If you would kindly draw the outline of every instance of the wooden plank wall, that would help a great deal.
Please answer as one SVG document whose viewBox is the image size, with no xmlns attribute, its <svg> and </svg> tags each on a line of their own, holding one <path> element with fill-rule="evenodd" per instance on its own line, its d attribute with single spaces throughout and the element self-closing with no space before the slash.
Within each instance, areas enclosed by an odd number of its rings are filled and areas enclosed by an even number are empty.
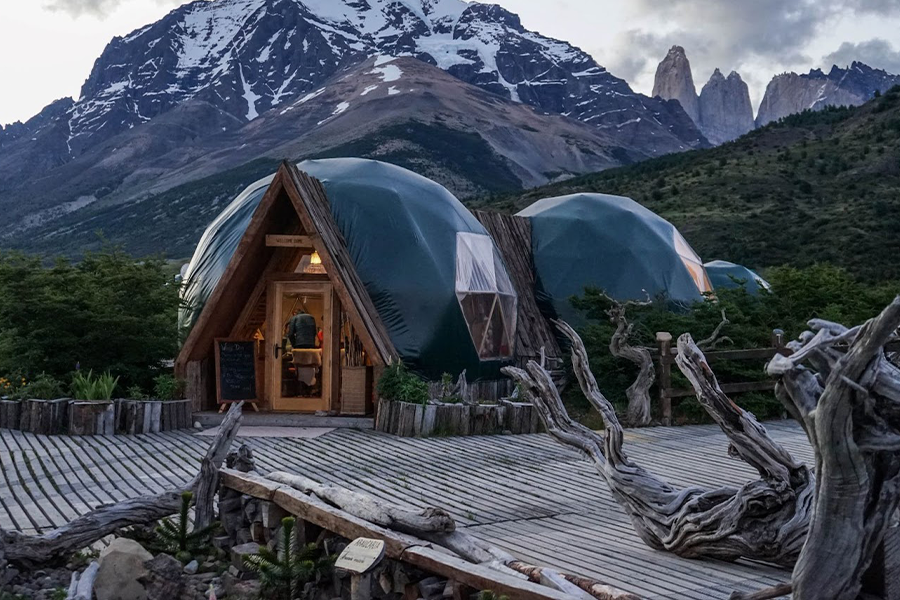
<svg viewBox="0 0 900 600">
<path fill-rule="evenodd" d="M 531 224 L 527 218 L 485 211 L 472 211 L 492 237 L 501 254 L 518 295 L 518 321 L 516 339 L 516 352 L 517 362 L 522 363 L 528 359 L 538 357 L 543 346 L 547 358 L 556 359 L 561 358 L 562 353 L 551 325 L 539 310 L 535 295 L 535 279 L 532 253 Z"/>
</svg>

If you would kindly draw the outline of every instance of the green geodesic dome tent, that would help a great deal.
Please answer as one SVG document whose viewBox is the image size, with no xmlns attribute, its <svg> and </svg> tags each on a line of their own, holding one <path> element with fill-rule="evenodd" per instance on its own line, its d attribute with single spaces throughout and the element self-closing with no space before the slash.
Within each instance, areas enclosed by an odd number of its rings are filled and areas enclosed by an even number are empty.
<svg viewBox="0 0 900 600">
<path fill-rule="evenodd" d="M 542 199 L 517 214 L 530 219 L 532 226 L 532 246 L 539 299 L 563 319 L 576 323 L 583 321 L 569 302 L 572 296 L 581 295 L 588 286 L 600 288 L 617 300 L 654 298 L 664 295 L 668 301 L 686 305 L 702 299 L 704 293 L 713 291 L 701 260 L 673 225 L 629 198 L 604 194 L 582 193 L 568 196 Z"/>
<path fill-rule="evenodd" d="M 704 264 L 714 289 L 726 289 L 742 287 L 750 294 L 757 295 L 760 290 L 768 290 L 771 286 L 756 273 L 747 267 L 723 260 L 715 260 Z"/>
<path fill-rule="evenodd" d="M 469 380 L 500 377 L 499 369 L 510 361 L 515 338 L 517 297 L 500 254 L 483 226 L 450 192 L 437 183 L 400 167 L 366 159 L 341 158 L 299 162 L 298 168 L 323 182 L 333 217 L 346 242 L 351 259 L 401 358 L 409 367 L 429 377 L 438 379 L 444 371 L 456 375 L 466 368 Z M 230 261 L 256 209 L 274 177 L 270 176 L 249 186 L 207 228 L 185 273 L 182 296 L 189 308 L 181 311 L 179 322 L 184 332 L 195 322 Z"/>
</svg>

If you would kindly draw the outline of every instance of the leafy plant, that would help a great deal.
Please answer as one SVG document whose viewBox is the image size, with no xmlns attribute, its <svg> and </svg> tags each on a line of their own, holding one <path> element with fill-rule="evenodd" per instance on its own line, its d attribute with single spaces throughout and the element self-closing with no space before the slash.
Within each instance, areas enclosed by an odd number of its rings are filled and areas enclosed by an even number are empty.
<svg viewBox="0 0 900 600">
<path fill-rule="evenodd" d="M 218 527 L 219 523 L 213 523 L 207 527 L 189 532 L 189 520 L 188 515 L 194 493 L 185 490 L 182 494 L 182 505 L 176 522 L 169 518 L 162 519 L 154 531 L 155 539 L 150 543 L 155 549 L 173 555 L 184 563 L 189 562 L 194 555 L 204 552 L 208 549 L 209 538 Z"/>
<path fill-rule="evenodd" d="M 71 387 L 72 392 L 75 399 L 92 401 L 97 400 L 110 400 L 118 383 L 119 377 L 114 377 L 108 372 L 96 377 L 91 369 L 86 375 L 83 371 L 76 371 L 73 376 Z"/>
<path fill-rule="evenodd" d="M 45 373 L 41 373 L 35 379 L 16 390 L 12 396 L 23 399 L 41 399 L 46 400 L 62 398 L 65 394 L 62 382 L 51 376 Z"/>
<path fill-rule="evenodd" d="M 182 396 L 183 382 L 170 374 L 162 374 L 154 378 L 154 398 L 161 400 L 174 400 L 178 399 Z"/>
<path fill-rule="evenodd" d="M 508 596 L 504 595 L 500 595 L 493 591 L 489 590 L 484 590 L 478 593 L 478 600 L 509 600 Z"/>
<path fill-rule="evenodd" d="M 250 570 L 258 574 L 263 590 L 280 600 L 294 600 L 300 597 L 306 583 L 319 580 L 330 573 L 333 563 L 333 557 L 322 556 L 316 544 L 309 544 L 301 548 L 294 533 L 295 521 L 294 517 L 287 517 L 282 520 L 282 535 L 277 549 L 273 551 L 266 547 L 261 547 L 258 554 L 245 556 L 244 563 Z"/>
<path fill-rule="evenodd" d="M 429 399 L 429 392 L 428 385 L 416 375 L 408 371 L 402 361 L 398 361 L 386 368 L 379 380 L 377 388 L 379 396 L 388 400 L 421 404 L 426 404 Z"/>
<path fill-rule="evenodd" d="M 7 397 L 13 399 L 19 399 L 18 391 L 27 384 L 26 378 L 20 374 L 13 374 L 6 376 L 0 376 L 0 397 Z"/>
<path fill-rule="evenodd" d="M 140 385 L 132 385 L 127 388 L 126 392 L 126 396 L 128 399 L 139 400 L 145 400 L 150 398 L 143 390 Z"/>
</svg>

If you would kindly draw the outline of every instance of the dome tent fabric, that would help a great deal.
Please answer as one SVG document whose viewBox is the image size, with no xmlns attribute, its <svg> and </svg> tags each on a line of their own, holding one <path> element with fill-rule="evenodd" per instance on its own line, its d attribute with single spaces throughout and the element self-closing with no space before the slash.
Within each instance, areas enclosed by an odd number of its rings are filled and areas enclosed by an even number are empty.
<svg viewBox="0 0 900 600">
<path fill-rule="evenodd" d="M 457 239 L 460 234 L 489 238 L 483 226 L 449 191 L 431 180 L 394 165 L 363 159 L 329 159 L 300 162 L 297 167 L 323 183 L 333 217 L 345 240 L 352 261 L 401 358 L 413 369 L 435 379 L 445 371 L 456 374 L 466 369 L 470 379 L 498 377 L 503 358 L 505 347 L 486 360 L 484 350 L 479 357 L 474 338 L 508 339 L 514 336 L 514 330 L 498 336 L 488 335 L 498 327 L 515 328 L 515 318 L 497 319 L 486 315 L 487 325 L 472 322 L 473 314 L 464 315 L 461 306 L 467 286 L 457 280 Z M 181 313 L 180 324 L 187 329 L 193 324 L 225 270 L 273 177 L 268 177 L 249 186 L 214 220 L 203 236 L 185 275 L 183 297 L 189 307 Z M 466 273 L 490 273 L 492 285 L 500 287 L 495 304 L 504 315 L 509 315 L 508 288 L 509 277 L 492 242 L 490 256 L 472 256 L 470 252 L 464 253 L 466 261 L 485 265 L 466 268 Z M 483 289 L 477 289 L 481 298 L 494 299 Z"/>
<path fill-rule="evenodd" d="M 704 264 L 714 289 L 728 289 L 742 287 L 752 295 L 757 295 L 761 289 L 770 290 L 770 284 L 749 268 L 730 262 L 722 260 L 716 260 Z"/>
<path fill-rule="evenodd" d="M 581 295 L 588 286 L 600 288 L 617 300 L 654 298 L 663 295 L 671 302 L 685 305 L 703 299 L 703 294 L 712 290 L 701 260 L 672 224 L 629 198 L 604 194 L 583 193 L 566 196 L 544 199 L 519 212 L 517 216 L 528 217 L 532 224 L 532 245 L 539 297 L 562 319 L 577 323 L 582 320 L 570 302 L 572 296 Z"/>
</svg>

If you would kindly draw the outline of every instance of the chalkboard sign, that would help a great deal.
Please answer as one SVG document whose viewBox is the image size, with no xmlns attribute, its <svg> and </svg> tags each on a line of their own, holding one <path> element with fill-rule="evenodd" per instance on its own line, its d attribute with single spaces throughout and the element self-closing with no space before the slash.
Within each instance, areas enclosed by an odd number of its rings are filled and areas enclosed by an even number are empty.
<svg viewBox="0 0 900 600">
<path fill-rule="evenodd" d="M 221 403 L 244 401 L 256 402 L 256 342 L 252 340 L 215 339 L 217 400 Z"/>
</svg>

